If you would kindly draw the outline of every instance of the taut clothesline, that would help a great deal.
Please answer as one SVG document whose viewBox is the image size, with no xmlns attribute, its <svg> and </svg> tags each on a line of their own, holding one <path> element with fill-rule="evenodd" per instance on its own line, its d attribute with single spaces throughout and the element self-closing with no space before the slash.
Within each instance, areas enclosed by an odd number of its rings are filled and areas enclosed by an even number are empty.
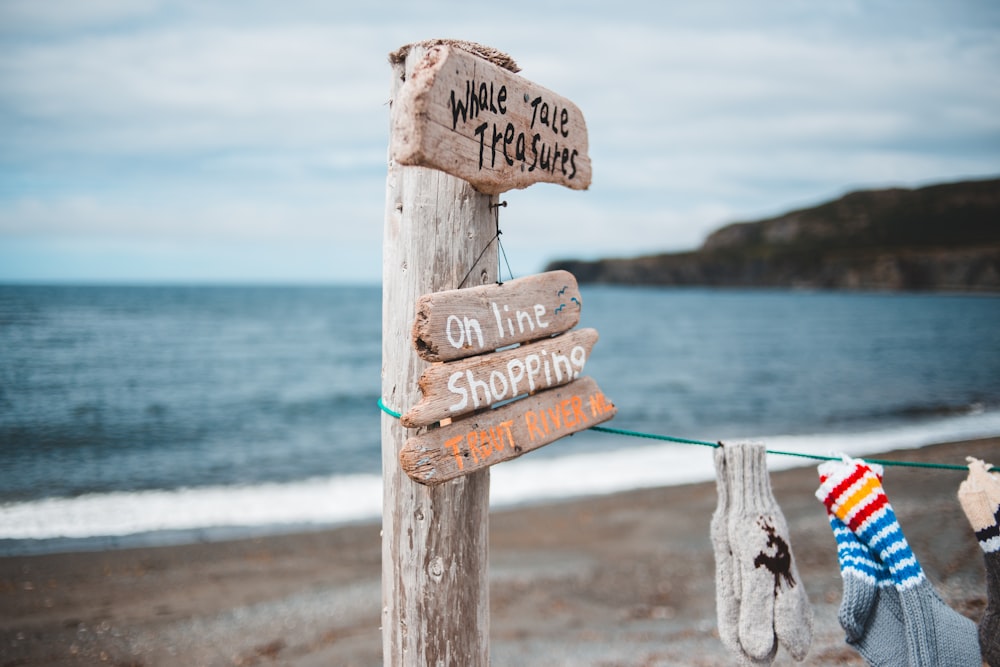
<svg viewBox="0 0 1000 667">
<path fill-rule="evenodd" d="M 680 444 L 698 445 L 715 448 L 723 443 L 676 437 L 601 426 L 593 426 L 589 430 L 608 434 L 656 440 Z M 967 472 L 969 467 L 964 465 L 924 462 L 917 462 L 899 461 L 864 458 L 866 462 L 889 466 L 951 470 Z M 789 456 L 823 461 L 842 460 L 840 456 L 829 456 L 767 449 L 766 453 L 776 455 Z M 399 419 L 402 414 L 387 407 L 379 397 L 378 405 L 381 410 L 392 417 Z M 992 466 L 989 472 L 1000 472 L 1000 467 Z"/>
</svg>

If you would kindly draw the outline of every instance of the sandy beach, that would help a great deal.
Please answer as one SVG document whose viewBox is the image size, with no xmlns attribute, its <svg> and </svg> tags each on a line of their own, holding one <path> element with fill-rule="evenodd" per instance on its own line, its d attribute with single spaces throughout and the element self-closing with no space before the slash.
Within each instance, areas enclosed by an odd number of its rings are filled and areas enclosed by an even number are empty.
<svg viewBox="0 0 1000 667">
<path fill-rule="evenodd" d="M 0 667 L 31 665 L 207 665 L 380 666 L 380 541 L 378 525 L 354 525 L 323 531 L 191 545 L 0 558 Z M 716 503 L 715 485 L 711 482 L 644 490 L 493 512 L 491 518 L 491 657 L 493 665 L 592 666 L 737 665 L 718 640 L 714 600 L 714 559 L 709 538 L 709 522 Z M 914 552 L 943 599 L 960 612 L 977 621 L 986 603 L 982 554 L 955 495 L 965 472 L 892 466 L 886 471 L 885 487 Z M 842 591 L 834 540 L 821 505 L 813 495 L 818 483 L 814 464 L 771 474 L 772 487 L 790 527 L 793 553 L 813 607 L 816 625 L 808 665 L 864 665 L 860 657 L 845 643 L 836 615 Z M 1000 463 L 1000 437 L 876 455 L 872 458 L 964 464 L 966 454 Z M 797 664 L 782 650 L 774 664 Z"/>
</svg>

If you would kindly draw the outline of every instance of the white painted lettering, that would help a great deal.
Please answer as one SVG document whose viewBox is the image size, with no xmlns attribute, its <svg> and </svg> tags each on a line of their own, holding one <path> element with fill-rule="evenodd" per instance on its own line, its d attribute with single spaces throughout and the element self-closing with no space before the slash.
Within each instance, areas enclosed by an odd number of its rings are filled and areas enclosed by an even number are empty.
<svg viewBox="0 0 1000 667">
<path fill-rule="evenodd" d="M 525 359 L 525 365 L 527 373 L 529 388 L 529 392 L 535 392 L 535 377 L 539 374 L 541 366 L 540 356 L 537 354 L 529 354 Z"/>
<path fill-rule="evenodd" d="M 457 403 L 450 405 L 449 410 L 453 412 L 464 409 L 468 403 L 468 395 L 466 389 L 463 387 L 458 385 L 458 381 L 462 378 L 462 373 L 459 371 L 452 374 L 449 378 L 447 386 L 451 392 L 461 396 L 461 400 Z"/>
<path fill-rule="evenodd" d="M 517 386 L 520 381 L 524 379 L 525 375 L 525 367 L 523 362 L 518 359 L 513 359 L 507 363 L 507 371 L 511 381 L 511 387 L 513 396 L 518 396 L 518 390 Z"/>
<path fill-rule="evenodd" d="M 537 323 L 540 328 L 547 328 L 550 324 L 547 322 L 543 322 L 542 317 L 545 313 L 545 306 L 542 304 L 535 304 L 534 306 L 535 318 Z"/>
<path fill-rule="evenodd" d="M 482 330 L 478 319 L 466 317 L 464 321 L 465 334 L 468 339 L 468 343 L 471 347 L 473 344 L 473 334 L 475 334 L 478 341 L 478 346 L 481 350 L 484 346 L 484 342 Z"/>
<path fill-rule="evenodd" d="M 508 382 L 506 376 L 498 370 L 493 370 L 490 375 L 490 387 L 493 395 L 494 401 L 499 401 L 505 399 L 508 389 Z M 502 389 L 497 389 L 497 379 L 501 383 Z"/>
<path fill-rule="evenodd" d="M 483 403 L 488 406 L 492 404 L 490 388 L 486 381 L 477 380 L 471 370 L 466 370 L 466 376 L 470 391 L 472 395 L 473 405 L 476 409 L 480 407 L 479 394 L 479 389 L 481 389 L 484 397 Z"/>
<path fill-rule="evenodd" d="M 460 349 L 464 343 L 465 337 L 465 329 L 463 328 L 461 320 L 456 315 L 449 315 L 446 322 L 446 336 L 448 341 L 451 346 L 457 349 Z M 453 329 L 453 323 L 455 324 L 458 330 L 457 340 Z"/>
<path fill-rule="evenodd" d="M 495 302 L 491 302 L 491 306 L 493 310 L 497 324 L 499 336 L 502 339 L 504 335 L 503 325 L 501 315 L 498 307 Z"/>
<path fill-rule="evenodd" d="M 570 359 L 568 356 L 555 353 L 552 356 L 552 361 L 555 371 L 557 381 L 562 382 L 566 378 L 570 378 L 574 377 Z"/>
<path fill-rule="evenodd" d="M 526 311 L 521 311 L 517 310 L 516 315 L 519 333 L 524 333 L 526 329 L 529 331 L 534 331 L 534 323 L 530 313 Z M 527 327 L 524 325 L 527 324 Z"/>
<path fill-rule="evenodd" d="M 586 349 L 581 346 L 576 346 L 570 351 L 570 356 L 573 364 L 577 369 L 572 376 L 575 378 L 579 376 L 580 372 L 582 372 L 586 362 Z"/>
<path fill-rule="evenodd" d="M 509 359 L 504 366 L 477 370 L 468 368 L 462 371 L 456 371 L 448 376 L 447 387 L 456 400 L 448 408 L 451 413 L 491 406 L 501 401 L 566 383 L 580 376 L 586 362 L 587 350 L 583 345 L 576 345 L 566 354 L 543 348 L 518 358 Z"/>
</svg>

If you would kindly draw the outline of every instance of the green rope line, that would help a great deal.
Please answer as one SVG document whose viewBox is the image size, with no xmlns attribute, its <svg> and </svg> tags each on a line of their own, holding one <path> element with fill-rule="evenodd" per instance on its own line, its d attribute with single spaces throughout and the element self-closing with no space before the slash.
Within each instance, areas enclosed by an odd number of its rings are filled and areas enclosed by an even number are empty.
<svg viewBox="0 0 1000 667">
<path fill-rule="evenodd" d="M 594 431 L 618 435 L 659 440 L 683 444 L 688 444 L 706 446 L 716 448 L 720 444 L 716 442 L 711 442 L 681 438 L 670 436 L 644 433 L 608 427 L 599 426 L 595 426 L 588 429 Z"/>
<path fill-rule="evenodd" d="M 390 416 L 397 419 L 401 418 L 402 414 L 398 412 L 392 410 L 385 405 L 380 397 L 378 400 L 378 405 L 381 410 Z"/>
<path fill-rule="evenodd" d="M 718 448 L 722 443 L 675 437 L 601 426 L 594 426 L 588 430 L 616 435 L 657 440 L 682 444 L 688 444 Z M 865 458 L 865 462 L 889 466 L 968 471 L 968 467 L 960 465 L 924 462 L 912 462 Z M 822 461 L 841 460 L 839 457 L 766 449 L 767 454 L 797 457 Z M 379 408 L 388 415 L 397 419 L 401 417 L 401 413 L 392 410 L 386 406 L 380 397 L 378 401 Z M 1000 467 L 992 466 L 989 472 L 1000 472 Z"/>
</svg>

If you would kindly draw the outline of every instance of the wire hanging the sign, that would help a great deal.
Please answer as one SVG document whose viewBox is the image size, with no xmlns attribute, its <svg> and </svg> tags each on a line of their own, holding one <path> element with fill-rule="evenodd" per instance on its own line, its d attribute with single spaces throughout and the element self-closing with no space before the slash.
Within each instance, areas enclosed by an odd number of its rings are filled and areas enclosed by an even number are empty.
<svg viewBox="0 0 1000 667">
<path fill-rule="evenodd" d="M 509 279 L 514 279 L 507 257 L 500 238 L 501 232 L 499 224 L 499 207 L 507 207 L 507 201 L 502 201 L 490 206 L 495 209 L 496 237 L 499 252 L 498 253 L 497 282 L 498 286 L 503 284 L 502 275 L 502 268 L 500 262 L 501 257 L 506 265 Z"/>
<path fill-rule="evenodd" d="M 496 284 L 503 285 L 502 274 L 502 270 L 500 260 L 502 257 L 507 266 L 508 276 L 513 280 L 513 275 L 500 239 L 501 231 L 499 225 L 499 208 L 508 206 L 506 201 L 501 201 L 495 204 L 490 204 L 490 208 L 495 210 L 495 234 L 489 241 L 479 254 L 476 259 L 459 284 L 457 288 L 462 288 L 478 263 L 495 240 L 498 243 L 497 276 Z"/>
</svg>

